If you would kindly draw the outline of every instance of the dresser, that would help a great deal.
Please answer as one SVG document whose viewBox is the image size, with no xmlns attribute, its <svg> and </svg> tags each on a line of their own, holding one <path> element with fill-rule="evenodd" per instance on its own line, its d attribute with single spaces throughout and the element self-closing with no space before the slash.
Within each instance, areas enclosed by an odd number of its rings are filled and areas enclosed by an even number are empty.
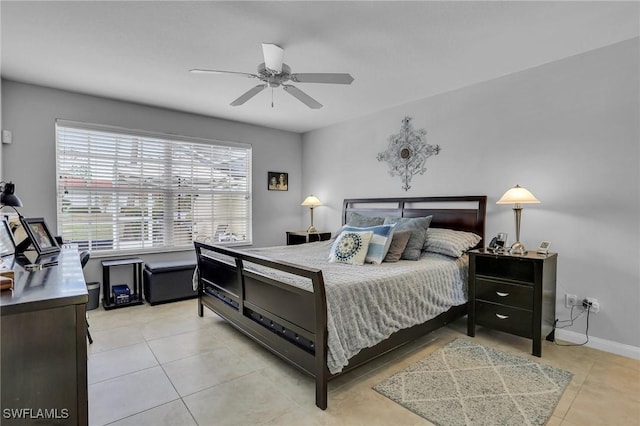
<svg viewBox="0 0 640 426">
<path fill-rule="evenodd" d="M 477 325 L 532 339 L 532 354 L 541 357 L 542 336 L 546 336 L 547 340 L 553 341 L 553 327 L 555 316 L 557 253 L 550 253 L 545 255 L 530 251 L 523 255 L 498 254 L 484 249 L 469 251 L 469 292 L 468 335 L 474 337 Z"/>
<path fill-rule="evenodd" d="M 1 405 L 2 409 L 0 421 L 2 425 L 31 424 L 88 425 L 86 304 L 88 300 L 88 293 L 77 251 L 73 249 L 65 249 L 58 256 L 41 259 L 37 262 L 53 261 L 58 263 L 35 271 L 27 271 L 24 266 L 30 262 L 26 259 L 7 257 L 3 258 L 4 264 L 14 270 L 15 276 L 14 290 L 3 290 L 0 294 L 1 366 Z"/>
</svg>

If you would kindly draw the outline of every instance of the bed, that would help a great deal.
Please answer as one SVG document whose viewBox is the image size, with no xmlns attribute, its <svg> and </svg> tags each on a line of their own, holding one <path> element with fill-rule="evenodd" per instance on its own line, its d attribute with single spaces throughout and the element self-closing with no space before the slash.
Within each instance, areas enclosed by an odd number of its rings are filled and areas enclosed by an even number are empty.
<svg viewBox="0 0 640 426">
<path fill-rule="evenodd" d="M 272 352 L 315 379 L 316 405 L 323 410 L 327 408 L 327 392 L 329 380 L 383 354 L 466 315 L 466 256 L 446 261 L 447 256 L 425 253 L 418 261 L 402 260 L 393 265 L 388 264 L 355 266 L 347 265 L 340 271 L 341 265 L 329 264 L 326 259 L 333 241 L 294 246 L 241 250 L 199 242 L 194 242 L 197 258 L 198 315 L 203 316 L 205 307 L 211 310 Z M 383 217 L 418 218 L 432 216 L 429 229 L 444 229 L 473 233 L 481 238 L 476 247 L 484 244 L 486 196 L 443 196 L 436 197 L 349 199 L 343 201 L 342 223 L 346 224 L 356 214 L 362 217 Z M 427 296 L 439 310 L 429 315 L 421 304 L 400 302 L 392 309 L 402 309 L 402 305 L 407 305 L 408 312 L 399 311 L 390 319 L 372 321 L 381 323 L 382 331 L 375 324 L 367 325 L 366 313 L 370 310 L 384 313 L 388 307 L 371 309 L 370 301 L 363 302 L 363 315 L 357 309 L 359 299 L 365 300 L 371 283 L 400 276 L 404 278 L 416 275 L 408 270 L 419 269 L 421 264 L 440 265 L 433 278 L 417 280 L 444 288 L 451 287 L 438 282 L 443 269 L 464 280 L 464 291 L 457 290 L 444 297 Z M 342 349 L 343 340 L 335 329 L 345 326 L 356 330 L 365 327 L 359 347 Z M 353 309 L 338 307 L 336 300 L 347 299 L 346 293 L 335 293 L 345 286 L 349 287 L 348 299 Z M 362 284 L 351 283 L 349 277 L 359 275 Z M 393 287 L 397 293 L 398 285 L 392 282 L 383 293 Z M 352 326 L 346 317 L 353 318 L 359 325 Z M 396 300 L 398 294 L 390 296 L 387 300 Z M 417 292 L 424 292 L 419 286 Z"/>
</svg>

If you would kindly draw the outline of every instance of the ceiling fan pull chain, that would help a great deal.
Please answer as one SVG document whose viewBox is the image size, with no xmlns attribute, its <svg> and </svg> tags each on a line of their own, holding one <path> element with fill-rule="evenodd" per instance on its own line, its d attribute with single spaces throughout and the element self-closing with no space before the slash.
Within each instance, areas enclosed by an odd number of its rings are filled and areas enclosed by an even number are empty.
<svg viewBox="0 0 640 426">
<path fill-rule="evenodd" d="M 271 107 L 274 108 L 274 91 L 272 86 L 272 94 Z"/>
</svg>

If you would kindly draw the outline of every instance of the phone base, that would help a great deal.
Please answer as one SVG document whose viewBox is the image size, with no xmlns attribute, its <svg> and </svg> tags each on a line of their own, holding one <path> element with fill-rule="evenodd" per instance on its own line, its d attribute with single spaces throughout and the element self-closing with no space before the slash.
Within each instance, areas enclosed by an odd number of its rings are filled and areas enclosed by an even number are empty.
<svg viewBox="0 0 640 426">
<path fill-rule="evenodd" d="M 519 242 L 514 242 L 509 251 L 511 254 L 518 255 L 522 255 L 526 253 L 526 251 L 523 244 Z"/>
</svg>

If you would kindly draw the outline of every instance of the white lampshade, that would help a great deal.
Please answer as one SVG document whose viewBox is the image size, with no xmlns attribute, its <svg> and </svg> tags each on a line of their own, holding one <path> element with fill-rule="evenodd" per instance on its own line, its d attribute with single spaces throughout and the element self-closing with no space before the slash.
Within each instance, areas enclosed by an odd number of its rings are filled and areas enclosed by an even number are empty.
<svg viewBox="0 0 640 426">
<path fill-rule="evenodd" d="M 497 204 L 514 204 L 513 208 L 515 221 L 516 235 L 516 242 L 511 246 L 510 251 L 511 254 L 525 254 L 526 252 L 524 246 L 520 241 L 520 236 L 521 216 L 522 208 L 521 204 L 540 203 L 531 192 L 517 185 L 509 190 L 497 201 Z"/>
<path fill-rule="evenodd" d="M 514 204 L 537 203 L 541 203 L 531 192 L 526 189 L 517 185 L 509 190 L 495 203 L 500 204 Z"/>
<path fill-rule="evenodd" d="M 308 206 L 313 207 L 317 206 L 322 205 L 321 201 L 316 197 L 312 195 L 307 196 L 301 205 L 304 206 Z"/>
</svg>

